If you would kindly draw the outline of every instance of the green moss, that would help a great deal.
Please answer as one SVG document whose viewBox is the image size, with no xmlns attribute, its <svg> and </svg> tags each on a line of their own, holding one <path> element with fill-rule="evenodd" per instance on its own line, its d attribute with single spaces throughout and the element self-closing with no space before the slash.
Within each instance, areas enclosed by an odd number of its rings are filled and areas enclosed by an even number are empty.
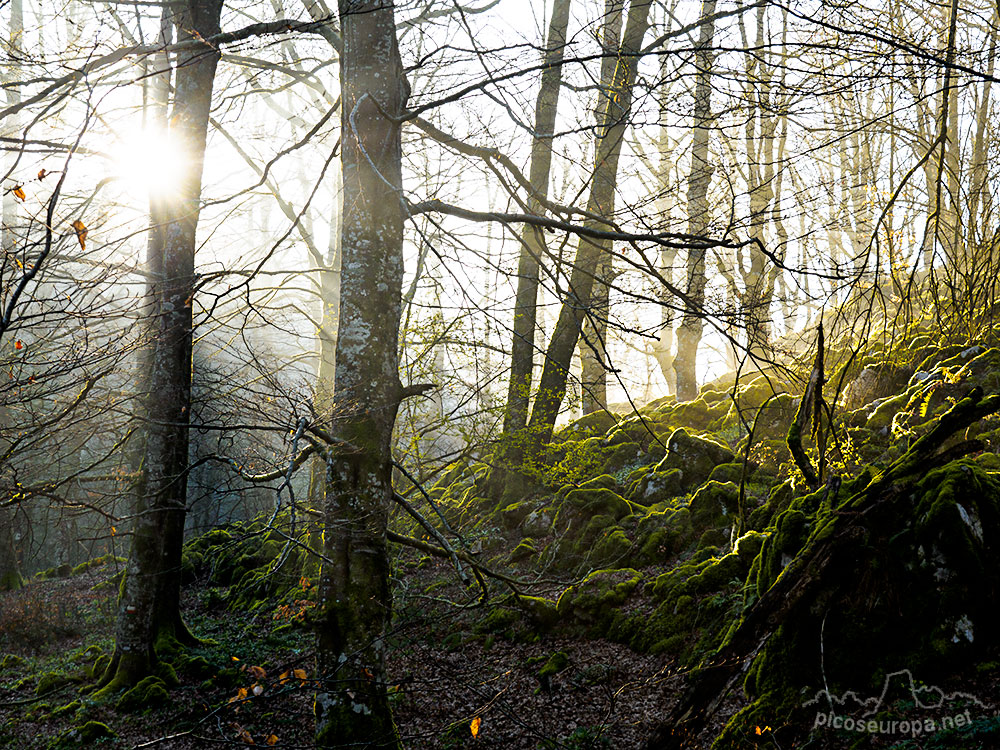
<svg viewBox="0 0 1000 750">
<path fill-rule="evenodd" d="M 609 626 L 614 616 L 614 609 L 626 601 L 642 580 L 642 574 L 631 568 L 595 571 L 588 575 L 583 581 L 565 590 L 558 599 L 557 609 L 560 616 L 588 627 L 592 632 L 599 633 Z"/>
<path fill-rule="evenodd" d="M 502 526 L 508 530 L 513 530 L 519 527 L 524 520 L 535 508 L 535 504 L 528 501 L 520 501 L 508 505 L 500 511 L 499 516 Z"/>
<path fill-rule="evenodd" d="M 741 480 L 743 472 L 743 464 L 739 462 L 731 462 L 733 463 L 720 464 L 713 469 L 708 480 L 720 483 L 733 483 L 738 485 Z"/>
<path fill-rule="evenodd" d="M 550 690 L 551 678 L 565 670 L 569 664 L 569 657 L 565 652 L 557 651 L 552 654 L 541 668 L 537 671 L 536 676 L 540 683 L 542 691 L 547 692 Z"/>
<path fill-rule="evenodd" d="M 134 713 L 147 710 L 161 705 L 169 700 L 169 694 L 164 680 L 154 675 L 150 675 L 142 680 L 132 688 L 124 693 L 116 704 L 116 711 Z"/>
<path fill-rule="evenodd" d="M 629 555 L 632 545 L 624 530 L 620 527 L 612 527 L 604 531 L 598 538 L 594 550 L 593 560 L 595 564 L 611 564 L 622 561 Z"/>
<path fill-rule="evenodd" d="M 692 498 L 689 506 L 692 524 L 695 528 L 720 527 L 727 527 L 732 525 L 735 515 L 738 501 L 739 491 L 738 486 L 732 483 L 721 483 L 714 481 L 709 481 L 700 487 Z"/>
<path fill-rule="evenodd" d="M 511 636 L 513 627 L 520 621 L 520 616 L 518 612 L 512 609 L 505 607 L 496 607 L 481 621 L 474 628 L 475 632 L 480 633 L 493 633 Z"/>
<path fill-rule="evenodd" d="M 740 558 L 743 563 L 749 568 L 752 564 L 754 560 L 759 554 L 768 535 L 758 531 L 749 531 L 738 539 L 734 547 L 734 551 Z"/>
<path fill-rule="evenodd" d="M 57 720 L 76 713 L 77 710 L 81 708 L 83 704 L 78 699 L 55 709 L 50 712 L 47 718 L 50 720 Z"/>
<path fill-rule="evenodd" d="M 14 654 L 4 654 L 0 659 L 0 670 L 8 672 L 18 668 L 25 664 L 25 659 Z"/>
<path fill-rule="evenodd" d="M 518 602 L 534 626 L 541 630 L 549 630 L 557 624 L 559 619 L 559 613 L 555 602 L 547 598 L 519 595 Z"/>
<path fill-rule="evenodd" d="M 748 571 L 748 567 L 737 553 L 731 553 L 710 563 L 699 573 L 686 581 L 685 590 L 693 594 L 700 594 L 718 591 L 731 583 L 742 585 Z"/>
<path fill-rule="evenodd" d="M 659 465 L 651 469 L 647 467 L 644 473 L 629 485 L 628 498 L 633 502 L 646 505 L 652 505 L 667 501 L 684 493 L 684 472 L 678 468 L 669 468 L 662 471 Z"/>
<path fill-rule="evenodd" d="M 774 518 L 788 507 L 794 498 L 793 484 L 791 480 L 786 481 L 773 487 L 770 491 L 764 504 L 752 511 L 749 517 L 749 529 L 762 530 L 769 526 L 773 518 Z"/>
<path fill-rule="evenodd" d="M 90 747 L 105 740 L 116 736 L 114 732 L 105 724 L 95 721 L 89 721 L 81 726 L 68 729 L 59 735 L 47 745 L 47 750 L 61 750 L 80 747 Z"/>
<path fill-rule="evenodd" d="M 533 540 L 529 538 L 524 538 L 510 554 L 509 559 L 512 562 L 521 562 L 530 558 L 537 554 L 537 551 Z"/>
<path fill-rule="evenodd" d="M 73 681 L 72 677 L 62 672 L 47 672 L 42 674 L 38 680 L 35 691 L 36 695 L 41 696 L 46 694 Z"/>
<path fill-rule="evenodd" d="M 758 596 L 762 596 L 777 579 L 783 569 L 788 565 L 804 544 L 808 535 L 809 520 L 803 512 L 790 508 L 778 517 L 775 531 L 764 540 L 755 569 L 755 583 Z"/>
<path fill-rule="evenodd" d="M 667 443 L 667 454 L 656 466 L 656 472 L 665 472 L 671 469 L 679 469 L 682 473 L 683 486 L 692 487 L 705 482 L 717 465 L 734 462 L 734 453 L 726 447 L 710 439 L 691 435 L 684 428 L 674 430 Z"/>
<path fill-rule="evenodd" d="M 86 674 L 89 679 L 96 679 L 100 677 L 104 674 L 111 662 L 111 658 L 105 654 L 99 654 L 96 658 L 86 669 Z"/>
</svg>

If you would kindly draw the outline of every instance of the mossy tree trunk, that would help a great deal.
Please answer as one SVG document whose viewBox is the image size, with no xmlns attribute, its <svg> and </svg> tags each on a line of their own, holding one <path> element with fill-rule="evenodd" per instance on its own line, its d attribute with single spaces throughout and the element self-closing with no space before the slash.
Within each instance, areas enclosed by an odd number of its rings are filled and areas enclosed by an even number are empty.
<svg viewBox="0 0 1000 750">
<path fill-rule="evenodd" d="M 545 249 L 544 231 L 538 227 L 526 226 L 522 232 L 514 313 L 510 379 L 504 417 L 503 436 L 490 477 L 491 494 L 498 500 L 505 487 L 509 467 L 519 466 L 523 459 L 524 431 L 527 422 L 535 353 L 535 336 L 537 325 L 537 292 L 539 283 L 540 261 Z M 541 202 L 548 194 L 554 136 L 571 0 L 555 0 L 547 34 L 545 64 L 536 101 L 534 128 L 529 178 L 534 194 L 528 198 L 528 206 L 532 213 L 543 214 Z"/>
<path fill-rule="evenodd" d="M 702 20 L 698 44 L 695 53 L 695 76 L 693 129 L 687 199 L 688 230 L 691 235 L 700 236 L 705 235 L 712 219 L 707 195 L 714 169 L 709 160 L 709 145 L 713 120 L 711 105 L 711 80 L 714 57 L 713 43 L 715 27 L 716 0 L 703 0 L 701 16 Z M 677 351 L 674 363 L 677 400 L 692 400 L 698 396 L 697 355 L 702 333 L 706 280 L 706 247 L 694 245 L 688 250 L 686 291 L 689 302 L 677 332 Z"/>
<path fill-rule="evenodd" d="M 192 299 L 195 279 L 194 262 L 205 149 L 214 78 L 220 54 L 214 46 L 202 44 L 178 53 L 169 135 L 185 154 L 184 168 L 174 191 L 153 201 L 151 216 L 155 223 L 149 253 L 151 275 L 156 281 L 150 289 L 151 341 L 145 385 L 145 443 L 136 491 L 136 509 L 129 561 L 119 600 L 115 654 L 103 681 L 109 690 L 136 682 L 150 672 L 156 659 L 154 643 L 190 639 L 179 611 L 180 566 L 186 508 L 192 349 Z M 221 0 L 190 0 L 173 11 L 180 42 L 204 39 L 220 33 Z"/>
<path fill-rule="evenodd" d="M 14 536 L 14 511 L 12 507 L 0 507 L 0 591 L 9 591 L 19 589 L 23 584 L 19 569 Z"/>
<path fill-rule="evenodd" d="M 384 663 L 384 635 L 391 614 L 386 543 L 388 511 L 392 500 L 391 440 L 394 422 L 404 391 L 398 379 L 398 343 L 403 272 L 402 240 L 404 211 L 402 191 L 400 125 L 392 120 L 403 112 L 409 92 L 397 48 L 393 4 L 384 0 L 341 0 L 339 6 L 343 44 L 341 59 L 343 200 L 341 238 L 341 289 L 334 386 L 335 417 L 331 431 L 355 449 L 341 450 L 329 462 L 324 511 L 324 557 L 320 573 L 317 637 L 318 688 L 315 702 L 316 742 L 319 747 L 397 748 L 399 741 L 388 704 Z"/>
<path fill-rule="evenodd" d="M 605 241 L 581 237 L 573 265 L 568 291 L 547 349 L 545 361 L 527 430 L 530 438 L 529 451 L 537 451 L 543 443 L 549 440 L 565 395 L 571 361 L 586 317 L 592 309 L 595 281 L 602 259 L 607 257 L 610 247 Z M 650 2 L 646 0 L 633 0 L 630 6 L 610 88 L 614 95 L 607 96 L 596 148 L 595 165 L 587 208 L 591 215 L 612 218 L 614 211 L 619 159 L 628 124 L 641 44 L 649 23 Z M 587 218 L 586 225 L 596 229 L 607 229 L 606 223 Z"/>
</svg>

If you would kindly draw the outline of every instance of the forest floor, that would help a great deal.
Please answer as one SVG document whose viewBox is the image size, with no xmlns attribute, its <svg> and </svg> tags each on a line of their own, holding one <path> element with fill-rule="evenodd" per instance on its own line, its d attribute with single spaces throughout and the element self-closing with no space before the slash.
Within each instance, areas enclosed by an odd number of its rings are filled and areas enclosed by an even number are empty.
<svg viewBox="0 0 1000 750">
<path fill-rule="evenodd" d="M 288 610 L 261 608 L 257 613 L 232 610 L 221 597 L 225 590 L 196 585 L 185 589 L 183 606 L 186 620 L 198 636 L 212 641 L 192 651 L 213 665 L 212 674 L 193 676 L 182 671 L 168 698 L 132 711 L 117 710 L 114 697 L 99 703 L 88 697 L 86 670 L 98 652 L 113 649 L 114 593 L 109 566 L 66 578 L 34 581 L 18 592 L 0 594 L 0 652 L 5 653 L 0 674 L 0 747 L 23 748 L 83 747 L 188 749 L 232 746 L 311 747 L 312 638 L 305 628 L 286 626 Z M 485 608 L 454 604 L 469 597 L 445 562 L 412 559 L 400 583 L 388 665 L 391 699 L 400 733 L 407 748 L 449 749 L 478 747 L 517 750 L 584 750 L 637 748 L 684 688 L 683 674 L 669 657 L 645 655 L 608 640 L 521 634 L 515 639 L 485 633 Z M 728 698 L 700 739 L 708 748 L 724 723 L 747 702 L 737 691 Z M 66 733 L 88 721 L 106 723 L 115 736 L 85 743 L 70 742 Z M 556 654 L 566 654 L 565 665 L 543 690 L 538 668 Z M 980 696 L 1000 696 L 1000 681 L 995 676 L 961 688 Z M 865 747 L 930 748 L 938 745 L 911 741 L 895 744 L 873 737 Z M 69 680 L 38 696 L 38 684 L 51 674 Z"/>
<path fill-rule="evenodd" d="M 18 592 L 0 594 L 0 653 L 8 654 L 0 671 L 0 747 L 38 748 L 75 746 L 63 734 L 89 720 L 110 726 L 115 736 L 86 746 L 117 748 L 189 748 L 264 745 L 273 737 L 274 747 L 311 746 L 312 639 L 304 628 L 286 628 L 272 610 L 258 613 L 232 611 L 218 597 L 225 589 L 186 588 L 183 603 L 185 618 L 197 635 L 214 642 L 193 650 L 219 669 L 212 675 L 193 677 L 182 672 L 168 699 L 130 712 L 116 710 L 114 698 L 98 703 L 89 698 L 84 687 L 94 681 L 85 674 L 98 649 L 109 654 L 113 648 L 114 587 L 107 584 L 111 570 L 102 568 L 72 577 L 33 581 Z M 636 653 L 611 641 L 542 636 L 529 643 L 475 633 L 485 610 L 455 607 L 447 599 L 464 595 L 450 568 L 435 562 L 407 573 L 405 590 L 397 595 L 399 605 L 388 664 L 393 710 L 407 748 L 622 748 L 637 747 L 682 684 L 669 659 Z M 566 665 L 543 690 L 537 671 L 555 653 L 566 654 Z M 38 685 L 49 673 L 70 680 L 38 696 Z M 471 725 L 478 718 L 478 737 L 473 737 Z M 431 595 L 407 593 L 431 589 Z M 254 684 L 264 689 L 254 696 Z"/>
</svg>

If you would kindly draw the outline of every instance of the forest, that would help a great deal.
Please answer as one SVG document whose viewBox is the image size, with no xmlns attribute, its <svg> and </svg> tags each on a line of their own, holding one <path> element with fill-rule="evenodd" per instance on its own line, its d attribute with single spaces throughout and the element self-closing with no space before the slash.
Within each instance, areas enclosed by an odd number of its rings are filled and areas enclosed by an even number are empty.
<svg viewBox="0 0 1000 750">
<path fill-rule="evenodd" d="M 987 750 L 1000 747 L 1000 329 L 999 3 L 974 0 L 337 0 L 0 0 L 0 748 L 304 748 L 580 750 L 866 748 Z"/>
</svg>

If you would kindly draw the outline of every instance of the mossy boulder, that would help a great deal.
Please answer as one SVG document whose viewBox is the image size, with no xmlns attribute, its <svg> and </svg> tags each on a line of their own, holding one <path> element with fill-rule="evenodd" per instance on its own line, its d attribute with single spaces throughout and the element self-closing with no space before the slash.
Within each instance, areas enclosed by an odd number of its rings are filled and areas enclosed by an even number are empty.
<svg viewBox="0 0 1000 750">
<path fill-rule="evenodd" d="M 598 517 L 611 519 L 612 524 L 604 522 L 603 526 L 611 525 L 616 521 L 632 513 L 635 507 L 611 489 L 589 487 L 570 490 L 561 504 L 554 520 L 556 532 L 565 534 L 572 539 L 579 536 L 580 531 L 591 525 L 593 520 Z"/>
<path fill-rule="evenodd" d="M 136 713 L 159 707 L 169 701 L 169 694 L 166 683 L 159 676 L 149 675 L 122 695 L 116 703 L 116 710 L 121 712 Z"/>
<path fill-rule="evenodd" d="M 629 500 L 644 505 L 653 505 L 667 501 L 671 498 L 684 494 L 684 473 L 681 469 L 673 468 L 662 470 L 657 467 L 644 473 L 630 484 L 627 495 Z"/>
<path fill-rule="evenodd" d="M 95 721 L 89 721 L 82 725 L 66 730 L 60 734 L 47 745 L 47 750 L 64 750 L 82 747 L 87 748 L 98 745 L 104 741 L 116 737 L 115 733 L 105 724 Z"/>
<path fill-rule="evenodd" d="M 778 514 L 788 508 L 795 496 L 792 480 L 787 480 L 772 487 L 765 502 L 750 513 L 749 520 L 749 528 L 757 530 L 764 530 Z"/>
<path fill-rule="evenodd" d="M 521 595 L 517 597 L 519 605 L 536 629 L 547 631 L 556 625 L 559 620 L 559 613 L 555 602 L 546 598 Z"/>
<path fill-rule="evenodd" d="M 522 562 L 536 555 L 537 551 L 535 545 L 534 540 L 530 538 L 524 538 L 520 542 L 510 554 L 508 559 L 513 563 Z"/>
<path fill-rule="evenodd" d="M 603 530 L 597 537 L 593 547 L 592 563 L 596 565 L 611 565 L 622 562 L 628 557 L 632 547 L 632 542 L 622 527 L 614 526 Z"/>
<path fill-rule="evenodd" d="M 717 465 L 734 462 L 734 454 L 730 449 L 710 439 L 689 434 L 684 428 L 672 432 L 667 444 L 667 454 L 656 467 L 656 472 L 665 472 L 671 469 L 679 469 L 682 473 L 683 485 L 688 488 L 693 487 L 707 480 Z"/>
<path fill-rule="evenodd" d="M 643 515 L 638 522 L 636 536 L 635 564 L 651 564 L 662 562 L 684 550 L 693 541 L 694 531 L 688 506 L 654 511 Z"/>
<path fill-rule="evenodd" d="M 525 537 L 538 538 L 542 538 L 551 533 L 553 525 L 553 520 L 551 514 L 548 510 L 540 508 L 532 511 L 523 520 L 520 527 L 521 532 Z"/>
<path fill-rule="evenodd" d="M 690 501 L 689 508 L 691 515 L 691 521 L 695 529 L 731 527 L 737 510 L 739 494 L 739 487 L 732 482 L 722 483 L 714 481 L 709 481 L 700 486 Z"/>
<path fill-rule="evenodd" d="M 731 462 L 733 463 L 720 464 L 714 468 L 709 477 L 709 481 L 724 483 L 730 482 L 738 485 L 743 477 L 743 471 L 744 465 L 739 462 Z M 754 467 L 748 467 L 748 477 L 752 476 Z"/>
<path fill-rule="evenodd" d="M 781 572 L 792 560 L 805 544 L 810 526 L 810 519 L 800 510 L 790 509 L 783 512 L 778 516 L 774 532 L 764 540 L 755 568 L 755 583 L 758 596 L 762 596 L 777 579 Z"/>
<path fill-rule="evenodd" d="M 581 581 L 565 590 L 557 600 L 557 610 L 562 619 L 572 621 L 585 626 L 595 633 L 602 633 L 614 615 L 615 609 L 625 602 L 642 581 L 642 574 L 631 568 L 594 571 Z"/>
<path fill-rule="evenodd" d="M 751 530 L 739 537 L 734 546 L 734 551 L 748 568 L 753 564 L 753 562 L 759 554 L 768 535 L 758 531 Z"/>
<path fill-rule="evenodd" d="M 513 530 L 518 528 L 522 523 L 536 508 L 535 504 L 529 501 L 519 501 L 510 504 L 503 508 L 498 514 L 502 526 L 508 530 Z"/>
<path fill-rule="evenodd" d="M 36 695 L 41 696 L 51 692 L 61 687 L 74 681 L 74 677 L 62 672 L 45 672 L 39 678 L 35 690 Z"/>
</svg>

